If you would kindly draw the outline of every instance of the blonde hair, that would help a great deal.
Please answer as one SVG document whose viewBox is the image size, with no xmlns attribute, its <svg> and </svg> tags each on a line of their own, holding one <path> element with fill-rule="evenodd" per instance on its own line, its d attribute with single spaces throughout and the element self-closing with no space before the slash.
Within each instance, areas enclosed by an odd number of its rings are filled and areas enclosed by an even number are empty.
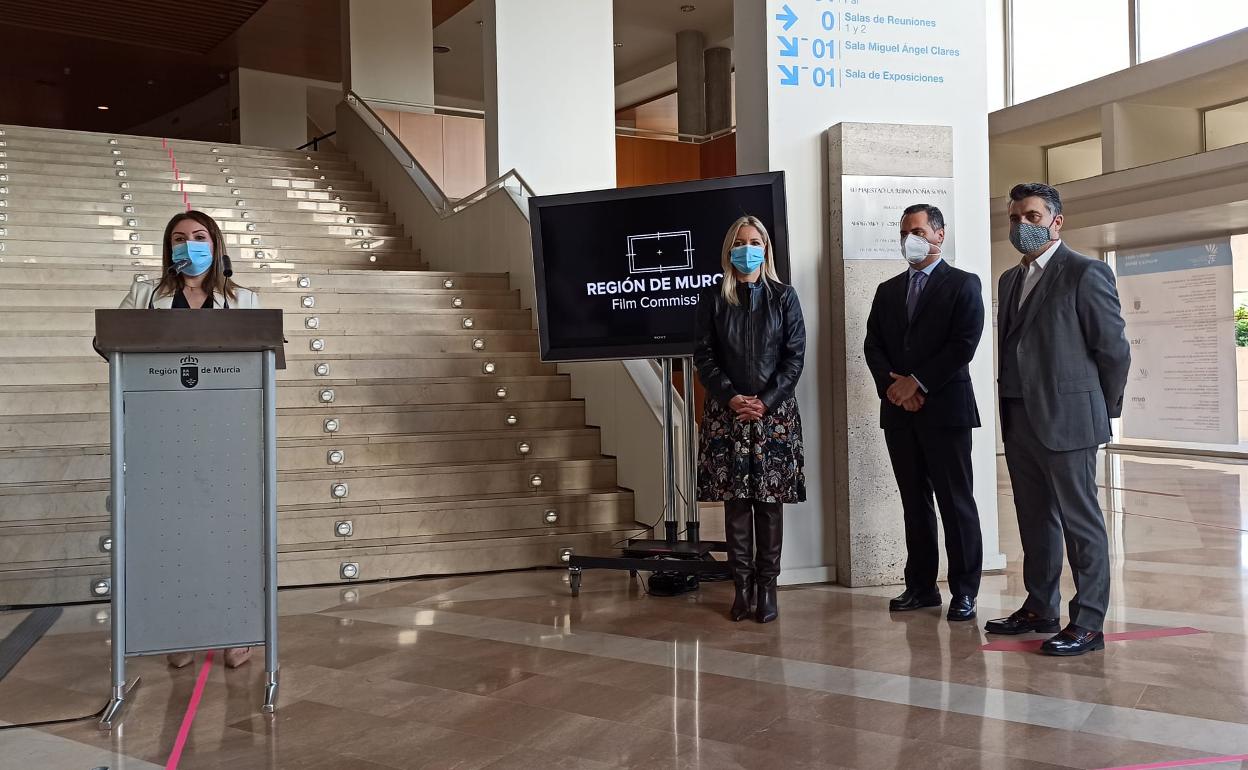
<svg viewBox="0 0 1248 770">
<path fill-rule="evenodd" d="M 769 281 L 780 282 L 774 263 L 772 243 L 767 229 L 757 217 L 747 215 L 740 218 L 731 225 L 725 238 L 721 256 L 721 266 L 723 274 L 721 285 L 721 292 L 725 301 L 731 305 L 739 305 L 737 294 L 737 272 L 731 261 L 731 251 L 740 229 L 745 226 L 754 227 L 759 233 L 763 242 L 764 258 L 760 278 L 765 284 Z"/>
</svg>

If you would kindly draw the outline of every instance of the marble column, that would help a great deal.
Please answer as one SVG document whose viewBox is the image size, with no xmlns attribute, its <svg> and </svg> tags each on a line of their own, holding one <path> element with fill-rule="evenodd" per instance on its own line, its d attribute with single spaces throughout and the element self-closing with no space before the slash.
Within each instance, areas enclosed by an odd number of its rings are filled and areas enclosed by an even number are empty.
<svg viewBox="0 0 1248 770">
<path fill-rule="evenodd" d="M 732 84 L 731 80 L 732 54 L 730 49 L 723 47 L 713 47 L 705 51 L 704 61 L 705 77 L 705 131 L 709 134 L 732 126 Z"/>
<path fill-rule="evenodd" d="M 901 504 L 879 420 L 880 400 L 864 358 L 863 348 L 869 311 L 878 285 L 905 269 L 899 252 L 896 260 L 844 258 L 844 210 L 839 204 L 842 193 L 842 176 L 904 176 L 949 177 L 953 176 L 952 131 L 950 127 L 885 124 L 840 123 L 827 130 L 828 199 L 838 201 L 829 219 L 830 270 L 829 276 L 832 305 L 842 310 L 832 314 L 833 420 L 836 510 L 837 582 L 849 586 L 889 585 L 902 582 L 906 553 Z"/>
<path fill-rule="evenodd" d="M 705 38 L 702 32 L 694 30 L 687 30 L 677 33 L 677 85 L 678 129 L 680 133 L 701 135 L 706 132 L 705 74 L 704 65 Z"/>
</svg>

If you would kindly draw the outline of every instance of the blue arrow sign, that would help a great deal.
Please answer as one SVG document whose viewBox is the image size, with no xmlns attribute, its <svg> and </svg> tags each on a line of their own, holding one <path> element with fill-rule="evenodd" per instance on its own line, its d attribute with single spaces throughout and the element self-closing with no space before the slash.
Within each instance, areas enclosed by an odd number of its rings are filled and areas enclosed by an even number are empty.
<svg viewBox="0 0 1248 770">
<path fill-rule="evenodd" d="M 798 21 L 798 17 L 789 5 L 785 4 L 783 7 L 783 12 L 775 16 L 775 20 L 783 22 L 783 30 L 787 32 Z"/>
<path fill-rule="evenodd" d="M 799 83 L 799 67 L 796 65 L 790 66 L 782 65 L 778 65 L 782 75 L 779 85 L 786 86 L 797 86 Z"/>
<path fill-rule="evenodd" d="M 777 36 L 777 38 L 780 42 L 781 46 L 780 53 L 781 57 L 798 57 L 799 42 L 797 37 Z"/>
</svg>

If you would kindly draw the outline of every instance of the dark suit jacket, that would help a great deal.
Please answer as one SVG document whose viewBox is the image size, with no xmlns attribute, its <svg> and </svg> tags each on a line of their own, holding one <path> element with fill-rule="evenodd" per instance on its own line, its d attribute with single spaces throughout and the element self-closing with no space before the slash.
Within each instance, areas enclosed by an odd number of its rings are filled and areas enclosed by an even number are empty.
<svg viewBox="0 0 1248 770">
<path fill-rule="evenodd" d="M 1038 438 L 1050 451 L 1070 451 L 1097 446 L 1111 440 L 1110 418 L 1120 417 L 1130 365 L 1130 351 L 1113 274 L 1108 264 L 1073 251 L 1062 244 L 1055 252 L 1021 310 L 1017 306 L 1025 274 L 1020 264 L 1005 272 L 1000 279 L 998 325 L 1002 349 L 1011 337 L 1018 336 L 1017 358 L 1023 386 L 1025 408 Z"/>
<path fill-rule="evenodd" d="M 907 320 L 906 300 L 909 287 L 909 270 L 881 284 L 877 289 L 868 320 L 864 353 L 881 399 L 881 426 L 886 429 L 900 429 L 908 427 L 979 428 L 980 420 L 968 367 L 980 340 L 984 325 L 984 312 L 980 279 L 975 274 L 955 268 L 942 260 L 929 277 L 912 321 Z M 888 401 L 885 394 L 892 381 L 890 372 L 915 376 L 927 390 L 925 406 L 917 412 L 910 413 Z"/>
</svg>

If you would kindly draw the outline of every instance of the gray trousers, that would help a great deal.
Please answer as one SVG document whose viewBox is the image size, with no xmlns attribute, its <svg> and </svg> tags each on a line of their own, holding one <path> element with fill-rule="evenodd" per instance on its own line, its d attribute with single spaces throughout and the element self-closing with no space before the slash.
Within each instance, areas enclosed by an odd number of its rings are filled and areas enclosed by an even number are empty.
<svg viewBox="0 0 1248 770">
<path fill-rule="evenodd" d="M 1069 605 L 1070 622 L 1084 629 L 1102 631 L 1110 595 L 1109 546 L 1103 514 L 1100 507 L 1095 477 L 1096 447 L 1064 452 L 1051 451 L 1038 440 L 1021 399 L 1003 399 L 1002 404 L 1005 449 L 1024 555 L 1023 574 L 1028 597 L 1023 608 L 1048 618 L 1060 617 L 1060 585 L 1063 543 L 1073 574 L 1076 592 Z"/>
</svg>

